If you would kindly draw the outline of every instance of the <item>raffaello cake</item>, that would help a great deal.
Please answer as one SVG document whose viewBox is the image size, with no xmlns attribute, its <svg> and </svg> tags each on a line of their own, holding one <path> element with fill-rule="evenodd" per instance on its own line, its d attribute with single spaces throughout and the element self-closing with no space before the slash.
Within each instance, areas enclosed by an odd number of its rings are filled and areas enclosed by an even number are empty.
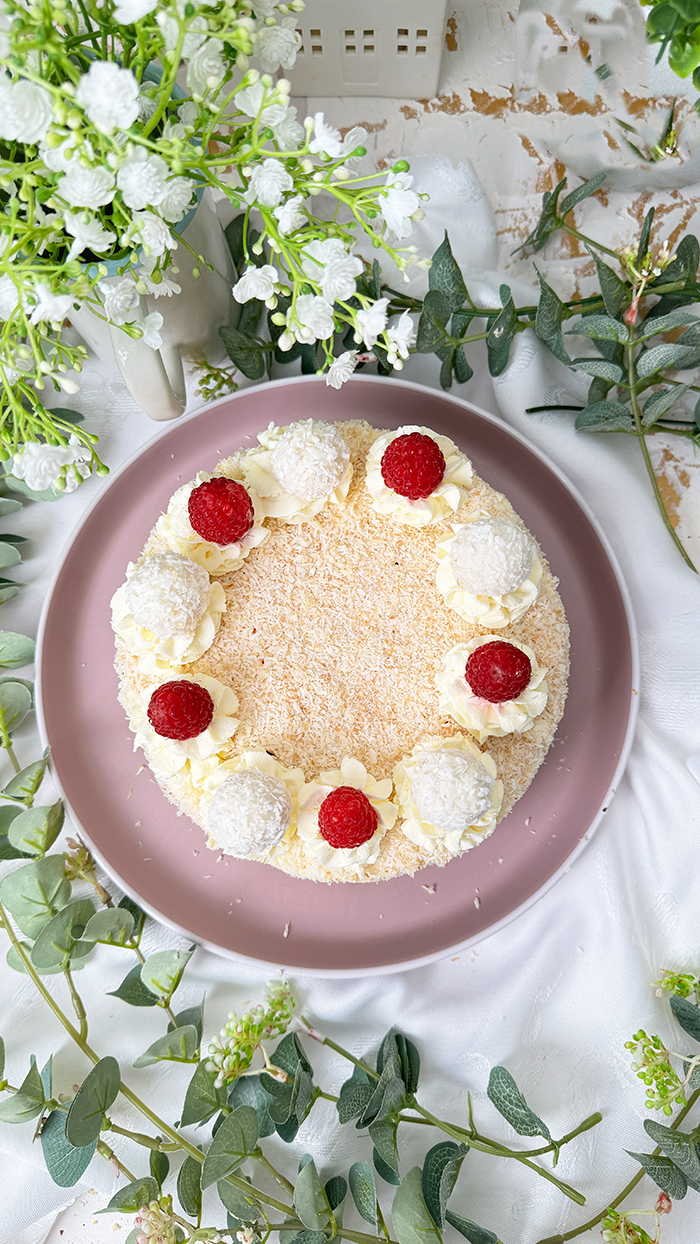
<svg viewBox="0 0 700 1244">
<path fill-rule="evenodd" d="M 139 747 L 166 796 L 204 831 L 208 847 L 233 857 L 264 862 L 295 876 L 320 881 L 378 881 L 451 860 L 483 841 L 525 792 L 547 753 L 564 708 L 568 670 L 568 628 L 554 579 L 535 541 L 506 499 L 475 474 L 467 457 L 447 438 L 421 426 L 381 432 L 360 421 L 326 423 L 310 420 L 261 432 L 256 446 L 236 453 L 177 489 L 111 603 L 121 701 Z"/>
</svg>

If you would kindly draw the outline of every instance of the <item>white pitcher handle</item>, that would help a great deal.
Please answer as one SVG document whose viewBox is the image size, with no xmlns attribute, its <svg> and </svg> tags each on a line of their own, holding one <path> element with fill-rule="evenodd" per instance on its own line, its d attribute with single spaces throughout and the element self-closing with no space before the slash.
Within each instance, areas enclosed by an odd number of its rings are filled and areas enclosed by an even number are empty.
<svg viewBox="0 0 700 1244">
<path fill-rule="evenodd" d="M 187 401 L 183 366 L 179 350 L 176 346 L 155 351 L 141 339 L 133 339 L 115 326 L 110 326 L 110 333 L 119 370 L 131 395 L 148 417 L 156 421 L 168 421 L 179 417 L 184 411 Z"/>
</svg>

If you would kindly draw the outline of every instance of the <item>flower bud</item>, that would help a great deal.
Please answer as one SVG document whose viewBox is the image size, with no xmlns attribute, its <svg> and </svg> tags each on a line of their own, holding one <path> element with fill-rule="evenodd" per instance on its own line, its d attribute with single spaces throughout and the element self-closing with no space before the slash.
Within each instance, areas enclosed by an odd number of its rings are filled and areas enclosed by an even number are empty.
<svg viewBox="0 0 700 1244">
<path fill-rule="evenodd" d="M 392 167 L 392 172 L 398 173 L 407 172 L 410 167 L 409 163 L 405 159 L 401 159 L 395 163 Z"/>
<path fill-rule="evenodd" d="M 275 314 L 271 316 L 271 322 L 276 326 L 282 326 L 286 323 L 286 319 L 285 315 L 277 311 Z"/>
<path fill-rule="evenodd" d="M 315 167 L 313 163 L 310 159 L 306 158 L 300 161 L 300 166 L 302 171 L 307 174 L 312 173 Z"/>
<path fill-rule="evenodd" d="M 272 77 L 268 74 L 263 74 L 260 80 L 262 85 L 268 90 L 272 87 L 273 83 Z M 272 19 L 273 23 L 274 25 L 274 19 Z"/>
</svg>

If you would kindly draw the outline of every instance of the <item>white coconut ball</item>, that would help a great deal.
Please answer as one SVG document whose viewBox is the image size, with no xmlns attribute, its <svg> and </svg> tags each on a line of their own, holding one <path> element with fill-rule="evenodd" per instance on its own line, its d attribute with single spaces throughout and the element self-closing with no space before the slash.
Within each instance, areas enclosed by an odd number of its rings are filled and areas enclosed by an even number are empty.
<svg viewBox="0 0 700 1244">
<path fill-rule="evenodd" d="M 490 807 L 495 780 L 477 758 L 460 750 L 450 749 L 438 751 L 426 751 L 419 758 L 411 774 L 411 794 L 423 820 L 444 832 L 463 831 L 478 822 Z"/>
<path fill-rule="evenodd" d="M 473 595 L 500 596 L 517 590 L 530 575 L 535 554 L 535 547 L 527 532 L 511 521 L 502 517 L 483 517 L 470 522 L 458 532 L 450 547 L 449 560 L 455 578 L 460 585 Z"/>
<path fill-rule="evenodd" d="M 211 589 L 209 575 L 205 569 L 183 555 L 170 551 L 148 556 L 126 584 L 126 599 L 129 610 L 136 623 L 161 639 L 194 631 L 209 605 Z"/>
<path fill-rule="evenodd" d="M 340 482 L 347 468 L 350 456 L 348 448 L 338 429 L 330 424 L 310 419 L 290 425 L 282 435 L 271 452 L 271 463 L 273 475 L 284 491 L 306 503 L 312 502 L 330 494 Z"/>
<path fill-rule="evenodd" d="M 244 859 L 254 853 L 265 854 L 281 840 L 290 824 L 292 813 L 292 801 L 285 784 L 276 777 L 253 768 L 239 771 L 228 776 L 216 790 L 208 808 L 207 829 L 224 853 Z"/>
</svg>

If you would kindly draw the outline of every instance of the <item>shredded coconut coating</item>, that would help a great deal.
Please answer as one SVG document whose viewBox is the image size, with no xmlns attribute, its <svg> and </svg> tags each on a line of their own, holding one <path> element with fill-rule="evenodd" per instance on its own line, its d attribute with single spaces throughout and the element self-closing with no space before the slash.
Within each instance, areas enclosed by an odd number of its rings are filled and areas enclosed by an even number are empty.
<svg viewBox="0 0 700 1244">
<path fill-rule="evenodd" d="M 352 755 L 379 779 L 390 778 L 396 765 L 425 736 L 452 737 L 455 725 L 440 709 L 435 679 L 448 650 L 487 632 L 492 624 L 465 620 L 446 604 L 435 583 L 435 546 L 455 533 L 448 521 L 417 529 L 391 522 L 375 511 L 365 485 L 364 465 L 371 446 L 382 433 L 357 420 L 340 424 L 351 453 L 353 473 L 346 501 L 327 507 L 312 520 L 299 525 L 269 518 L 270 538 L 233 574 L 221 578 L 228 605 L 214 643 L 187 671 L 208 674 L 235 689 L 239 699 L 239 725 L 229 755 L 237 758 L 245 749 L 264 748 L 283 766 L 302 769 L 307 782 L 324 770 L 338 768 L 343 757 Z M 548 703 L 527 734 L 488 739 L 483 748 L 495 761 L 504 790 L 499 820 L 526 790 L 547 753 L 563 711 L 568 675 L 568 628 L 554 578 L 538 550 L 541 578 L 538 595 L 518 624 L 505 625 L 499 634 L 531 646 L 547 671 Z M 431 852 L 409 840 L 401 830 L 401 816 L 383 837 L 378 859 L 365 867 L 363 878 L 350 869 L 331 870 L 308 858 L 297 834 L 266 861 L 290 874 L 320 881 L 374 881 L 413 872 L 427 864 L 446 864 L 453 856 L 440 841 Z M 505 497 L 474 475 L 465 506 L 453 518 L 462 523 L 473 510 L 505 517 L 525 529 Z M 201 795 L 185 774 L 160 782 L 169 798 L 199 825 L 204 825 Z M 139 693 L 145 678 L 124 642 L 116 641 L 121 701 L 127 709 Z M 214 474 L 237 475 L 246 450 L 220 462 Z M 164 543 L 154 532 L 145 549 L 150 554 L 161 550 Z"/>
<path fill-rule="evenodd" d="M 206 570 L 177 552 L 164 552 L 148 558 L 136 569 L 126 587 L 126 602 L 135 623 L 162 639 L 187 633 L 194 630 L 207 609 L 210 593 L 210 581 Z"/>
<path fill-rule="evenodd" d="M 434 751 L 423 753 L 417 762 L 411 780 L 412 795 L 422 818 L 442 830 L 462 832 L 480 819 L 490 806 L 495 779 L 477 758 L 467 753 Z"/>
<path fill-rule="evenodd" d="M 527 532 L 506 518 L 485 516 L 477 519 L 460 529 L 450 547 L 449 558 L 453 573 L 458 583 L 473 595 L 498 596 L 515 591 L 530 575 L 535 552 L 534 545 Z"/>
<path fill-rule="evenodd" d="M 270 457 L 273 474 L 285 492 L 294 495 L 307 504 L 329 495 L 339 484 L 347 468 L 350 456 L 349 451 L 336 425 L 310 420 L 289 425 L 271 452 Z"/>
<path fill-rule="evenodd" d="M 266 853 L 279 843 L 290 826 L 292 814 L 292 800 L 284 783 L 274 775 L 255 769 L 247 769 L 228 775 L 215 792 L 209 804 L 207 814 L 207 828 L 217 847 L 225 853 L 240 858 Z"/>
</svg>

